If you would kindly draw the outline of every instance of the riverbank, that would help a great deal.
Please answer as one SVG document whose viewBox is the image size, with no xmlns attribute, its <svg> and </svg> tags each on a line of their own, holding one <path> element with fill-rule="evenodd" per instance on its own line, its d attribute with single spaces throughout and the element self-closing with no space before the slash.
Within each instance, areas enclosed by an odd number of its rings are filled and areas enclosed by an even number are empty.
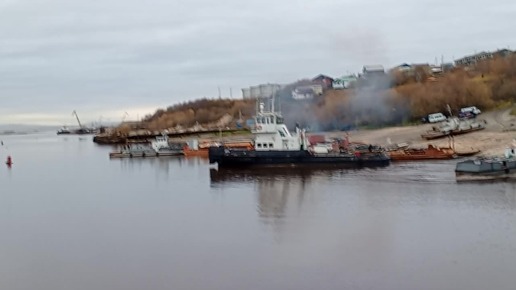
<svg viewBox="0 0 516 290">
<path fill-rule="evenodd" d="M 510 145 L 516 137 L 516 116 L 510 115 L 510 109 L 505 109 L 482 114 L 477 117 L 480 120 L 486 120 L 486 129 L 461 135 L 454 136 L 452 140 L 445 138 L 433 140 L 424 140 L 421 135 L 432 128 L 433 124 L 425 124 L 410 126 L 396 127 L 392 127 L 374 130 L 359 130 L 349 132 L 349 136 L 352 141 L 370 143 L 385 146 L 392 144 L 406 143 L 413 147 L 425 147 L 431 144 L 442 147 L 449 146 L 452 141 L 457 151 L 476 149 L 481 150 L 481 155 L 498 155 L 503 154 L 505 148 Z M 341 136 L 343 133 L 330 133 L 331 136 Z"/>
<path fill-rule="evenodd" d="M 516 136 L 516 116 L 510 114 L 511 109 L 506 109 L 493 111 L 481 114 L 476 118 L 480 121 L 485 121 L 485 129 L 483 130 L 455 136 L 452 139 L 448 138 L 444 138 L 432 140 L 425 140 L 420 136 L 431 129 L 437 124 L 424 124 L 408 126 L 389 127 L 380 129 L 366 130 L 355 130 L 347 132 L 341 131 L 337 132 L 315 133 L 313 134 L 325 134 L 331 137 L 343 137 L 348 135 L 351 141 L 356 142 L 361 142 L 379 145 L 384 147 L 395 144 L 407 144 L 412 147 L 417 148 L 427 147 L 430 144 L 439 147 L 448 147 L 453 145 L 457 151 L 461 151 L 480 150 L 482 155 L 502 155 L 506 147 L 511 145 Z M 220 132 L 211 131 L 201 132 L 186 132 L 178 134 L 169 134 L 170 140 L 175 141 L 184 142 L 192 139 L 225 141 L 246 140 L 250 140 L 253 136 L 240 130 L 225 130 Z M 94 138 L 94 142 L 101 144 L 125 144 L 129 140 L 132 142 L 142 141 L 154 138 L 154 135 L 147 135 L 128 138 L 113 139 L 113 136 L 106 136 L 106 140 L 101 140 L 98 135 Z"/>
<path fill-rule="evenodd" d="M 324 134 L 330 137 L 338 137 L 342 138 L 348 135 L 351 142 L 360 142 L 378 145 L 384 147 L 396 144 L 407 144 L 411 147 L 416 148 L 425 148 L 431 144 L 437 147 L 449 147 L 453 146 L 458 151 L 468 151 L 481 150 L 480 155 L 490 156 L 503 154 L 506 147 L 511 145 L 516 137 L 516 117 L 510 114 L 511 109 L 504 109 L 483 113 L 476 118 L 480 121 L 485 121 L 485 129 L 465 134 L 455 136 L 452 138 L 445 138 L 430 140 L 425 140 L 420 136 L 424 133 L 431 130 L 437 124 L 424 124 L 408 126 L 401 126 L 378 129 L 366 130 L 354 130 L 346 132 L 341 131 L 333 132 L 311 133 L 316 135 Z M 231 141 L 245 139 L 251 139 L 253 135 L 247 134 L 248 135 L 230 136 L 221 137 L 213 135 L 204 135 L 205 140 Z M 177 141 L 185 140 L 189 137 L 177 139 Z"/>
</svg>

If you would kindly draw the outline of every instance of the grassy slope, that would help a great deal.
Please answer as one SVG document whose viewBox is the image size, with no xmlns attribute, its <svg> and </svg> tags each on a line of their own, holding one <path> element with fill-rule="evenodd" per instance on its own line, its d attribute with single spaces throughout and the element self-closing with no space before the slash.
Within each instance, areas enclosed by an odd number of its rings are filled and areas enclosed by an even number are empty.
<svg viewBox="0 0 516 290">
<path fill-rule="evenodd" d="M 322 96 L 310 101 L 300 102 L 289 100 L 287 91 L 282 93 L 282 110 L 287 116 L 308 124 L 317 124 L 325 129 L 335 129 L 350 124 L 366 126 L 375 126 L 408 123 L 430 113 L 439 112 L 446 112 L 448 104 L 455 113 L 460 107 L 474 105 L 485 110 L 493 107 L 502 102 L 516 102 L 516 56 L 503 59 L 496 59 L 480 64 L 473 70 L 458 70 L 448 73 L 434 81 L 425 81 L 419 82 L 409 79 L 404 79 L 395 88 L 379 89 L 341 90 L 329 90 Z M 244 120 L 250 118 L 255 110 L 255 100 L 201 99 L 157 110 L 154 114 L 145 118 L 142 125 L 147 128 L 153 130 L 178 127 L 189 127 L 198 123 L 202 125 L 214 124 L 228 113 L 233 119 L 238 119 L 241 115 Z"/>
</svg>

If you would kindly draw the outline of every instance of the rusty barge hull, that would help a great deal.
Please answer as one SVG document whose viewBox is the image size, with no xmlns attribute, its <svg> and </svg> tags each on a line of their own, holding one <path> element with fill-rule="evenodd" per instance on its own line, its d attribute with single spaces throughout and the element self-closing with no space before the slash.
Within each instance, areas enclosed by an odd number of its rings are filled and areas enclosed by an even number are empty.
<svg viewBox="0 0 516 290">
<path fill-rule="evenodd" d="M 452 159 L 458 157 L 454 149 L 448 147 L 444 148 L 439 148 L 429 145 L 428 148 L 419 148 L 401 149 L 388 152 L 389 155 L 392 161 L 406 161 L 429 160 L 435 160 Z"/>
</svg>

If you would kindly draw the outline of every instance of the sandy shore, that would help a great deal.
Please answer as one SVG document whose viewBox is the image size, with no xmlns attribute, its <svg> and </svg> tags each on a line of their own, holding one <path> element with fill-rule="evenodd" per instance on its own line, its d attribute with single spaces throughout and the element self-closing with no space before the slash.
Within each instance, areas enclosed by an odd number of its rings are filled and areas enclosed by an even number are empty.
<svg viewBox="0 0 516 290">
<path fill-rule="evenodd" d="M 510 116 L 510 109 L 502 110 L 484 113 L 478 116 L 477 119 L 487 121 L 486 129 L 457 136 L 453 138 L 454 145 L 457 151 L 461 151 L 473 149 L 481 150 L 481 155 L 502 155 L 506 147 L 510 146 L 516 138 L 516 116 Z M 422 134 L 431 129 L 433 125 L 429 124 L 422 124 L 413 126 L 395 127 L 373 130 L 364 130 L 350 131 L 349 136 L 351 141 L 363 142 L 385 146 L 390 144 L 407 143 L 412 147 L 426 147 L 430 144 L 440 147 L 447 147 L 451 144 L 449 138 L 445 138 L 433 140 L 426 140 L 421 137 Z M 342 132 L 329 133 L 332 136 L 343 136 Z"/>
</svg>

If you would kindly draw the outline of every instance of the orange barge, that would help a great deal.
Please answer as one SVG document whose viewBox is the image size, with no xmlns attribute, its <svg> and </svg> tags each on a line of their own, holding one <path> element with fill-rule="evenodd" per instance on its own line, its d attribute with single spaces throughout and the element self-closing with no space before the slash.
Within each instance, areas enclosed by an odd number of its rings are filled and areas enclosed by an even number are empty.
<svg viewBox="0 0 516 290">
<path fill-rule="evenodd" d="M 438 148 L 428 144 L 428 148 L 420 148 L 422 149 L 410 148 L 400 149 L 387 152 L 389 155 L 392 161 L 401 161 L 424 160 L 447 159 L 457 158 L 458 156 L 454 149 L 448 147 L 442 148 Z"/>
</svg>

